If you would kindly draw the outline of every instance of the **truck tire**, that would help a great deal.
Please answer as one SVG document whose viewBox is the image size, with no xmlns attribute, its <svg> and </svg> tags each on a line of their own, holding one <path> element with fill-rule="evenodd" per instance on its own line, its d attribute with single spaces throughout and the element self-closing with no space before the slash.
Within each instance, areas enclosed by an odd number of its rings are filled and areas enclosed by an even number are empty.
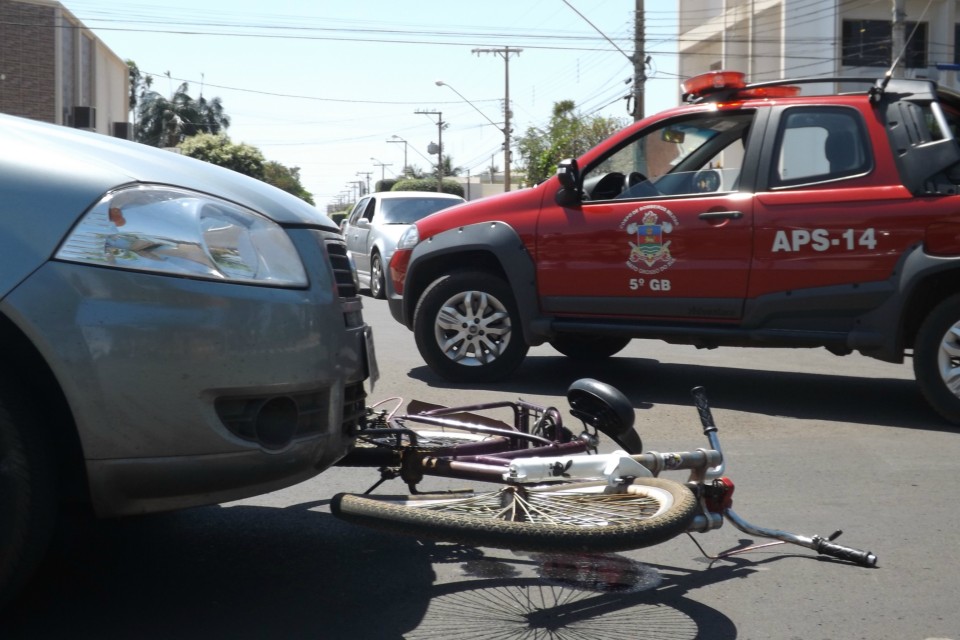
<svg viewBox="0 0 960 640">
<path fill-rule="evenodd" d="M 46 552 L 54 529 L 57 511 L 56 471 L 50 446 L 42 423 L 29 405 L 29 394 L 22 393 L 6 378 L 0 376 L 0 610 L 9 602 L 34 571 Z"/>
<path fill-rule="evenodd" d="M 946 299 L 934 308 L 924 320 L 917 335 L 914 347 L 913 363 L 916 380 L 925 399 L 943 418 L 954 424 L 960 424 L 960 293 Z"/>
<path fill-rule="evenodd" d="M 517 306 L 509 286 L 499 277 L 481 271 L 462 271 L 443 276 L 435 281 L 426 289 L 416 305 L 414 316 L 414 332 L 418 350 L 431 370 L 447 380 L 455 382 L 487 382 L 505 378 L 519 366 L 529 349 L 523 338 Z"/>
<path fill-rule="evenodd" d="M 550 341 L 551 346 L 564 355 L 575 360 L 588 361 L 601 360 L 613 356 L 628 345 L 631 339 L 615 336 L 603 336 L 583 334 L 560 334 Z"/>
</svg>

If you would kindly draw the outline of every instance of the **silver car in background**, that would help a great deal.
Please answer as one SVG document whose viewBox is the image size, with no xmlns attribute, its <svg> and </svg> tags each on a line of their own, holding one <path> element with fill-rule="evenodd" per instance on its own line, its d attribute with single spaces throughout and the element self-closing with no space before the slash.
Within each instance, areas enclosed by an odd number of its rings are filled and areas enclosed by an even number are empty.
<svg viewBox="0 0 960 640">
<path fill-rule="evenodd" d="M 365 381 L 375 370 L 370 333 L 362 318 L 362 305 L 343 239 L 332 222 L 304 201 L 250 177 L 169 152 L 97 134 L 0 115 L 0 556 L 0 606 L 12 598 L 44 554 L 62 505 L 87 506 L 98 516 L 112 517 L 222 502 L 276 490 L 310 478 L 334 464 L 349 449 L 365 407 Z"/>
<path fill-rule="evenodd" d="M 443 193 L 401 191 L 373 193 L 361 199 L 354 207 L 340 227 L 347 244 L 347 249 L 355 263 L 361 288 L 368 288 L 371 296 L 380 299 L 384 298 L 384 284 L 385 272 L 400 237 L 411 224 L 433 213 L 466 202 L 461 196 Z"/>
</svg>

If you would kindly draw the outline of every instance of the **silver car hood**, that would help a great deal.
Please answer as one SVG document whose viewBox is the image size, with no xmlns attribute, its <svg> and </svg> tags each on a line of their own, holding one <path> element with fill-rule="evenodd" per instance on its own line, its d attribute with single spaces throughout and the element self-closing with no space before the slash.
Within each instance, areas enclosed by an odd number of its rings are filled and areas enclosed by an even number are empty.
<svg viewBox="0 0 960 640">
<path fill-rule="evenodd" d="M 62 192 L 48 195 L 57 202 L 55 207 L 43 206 L 44 217 L 61 213 L 73 223 L 79 215 L 110 189 L 128 183 L 154 183 L 176 185 L 219 196 L 250 208 L 282 224 L 300 224 L 325 227 L 336 232 L 336 226 L 316 208 L 294 196 L 263 182 L 211 164 L 145 145 L 90 132 L 13 117 L 0 115 L 0 193 L 7 194 L 31 186 L 33 194 L 54 188 Z"/>
</svg>

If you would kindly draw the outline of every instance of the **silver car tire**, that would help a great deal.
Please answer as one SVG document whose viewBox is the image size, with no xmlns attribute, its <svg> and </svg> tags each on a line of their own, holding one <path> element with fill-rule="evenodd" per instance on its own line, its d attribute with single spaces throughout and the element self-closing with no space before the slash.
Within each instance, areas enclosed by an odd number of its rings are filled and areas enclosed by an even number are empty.
<svg viewBox="0 0 960 640">
<path fill-rule="evenodd" d="M 512 292 L 504 280 L 492 274 L 476 271 L 463 271 L 443 276 L 430 285 L 419 299 L 414 315 L 414 332 L 418 349 L 429 367 L 436 373 L 447 380 L 455 382 L 482 382 L 503 379 L 512 373 L 521 363 L 529 348 L 523 338 L 519 316 Z"/>
<path fill-rule="evenodd" d="M 22 584 L 28 580 L 46 553 L 53 532 L 57 511 L 56 469 L 43 423 L 30 405 L 30 394 L 24 393 L 5 377 L 0 377 L 0 524 L 0 610 L 14 596 Z"/>
<path fill-rule="evenodd" d="M 370 292 L 372 297 L 376 299 L 383 299 L 385 296 L 385 276 L 382 259 L 379 253 L 372 253 L 370 261 Z"/>
</svg>

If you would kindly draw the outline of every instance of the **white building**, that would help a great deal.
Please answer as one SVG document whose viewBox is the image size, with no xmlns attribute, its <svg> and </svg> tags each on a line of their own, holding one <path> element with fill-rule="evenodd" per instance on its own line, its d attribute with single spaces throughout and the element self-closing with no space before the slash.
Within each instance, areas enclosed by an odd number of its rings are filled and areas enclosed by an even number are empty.
<svg viewBox="0 0 960 640">
<path fill-rule="evenodd" d="M 904 38 L 910 40 L 903 57 L 905 77 L 925 77 L 956 89 L 958 72 L 942 66 L 960 64 L 956 46 L 958 38 L 958 0 L 679 0 L 679 70 L 682 78 L 712 70 L 725 69 L 743 71 L 750 82 L 783 78 L 818 76 L 872 77 L 881 75 L 890 67 L 895 34 L 892 27 L 894 11 L 901 12 L 905 23 Z"/>
</svg>

